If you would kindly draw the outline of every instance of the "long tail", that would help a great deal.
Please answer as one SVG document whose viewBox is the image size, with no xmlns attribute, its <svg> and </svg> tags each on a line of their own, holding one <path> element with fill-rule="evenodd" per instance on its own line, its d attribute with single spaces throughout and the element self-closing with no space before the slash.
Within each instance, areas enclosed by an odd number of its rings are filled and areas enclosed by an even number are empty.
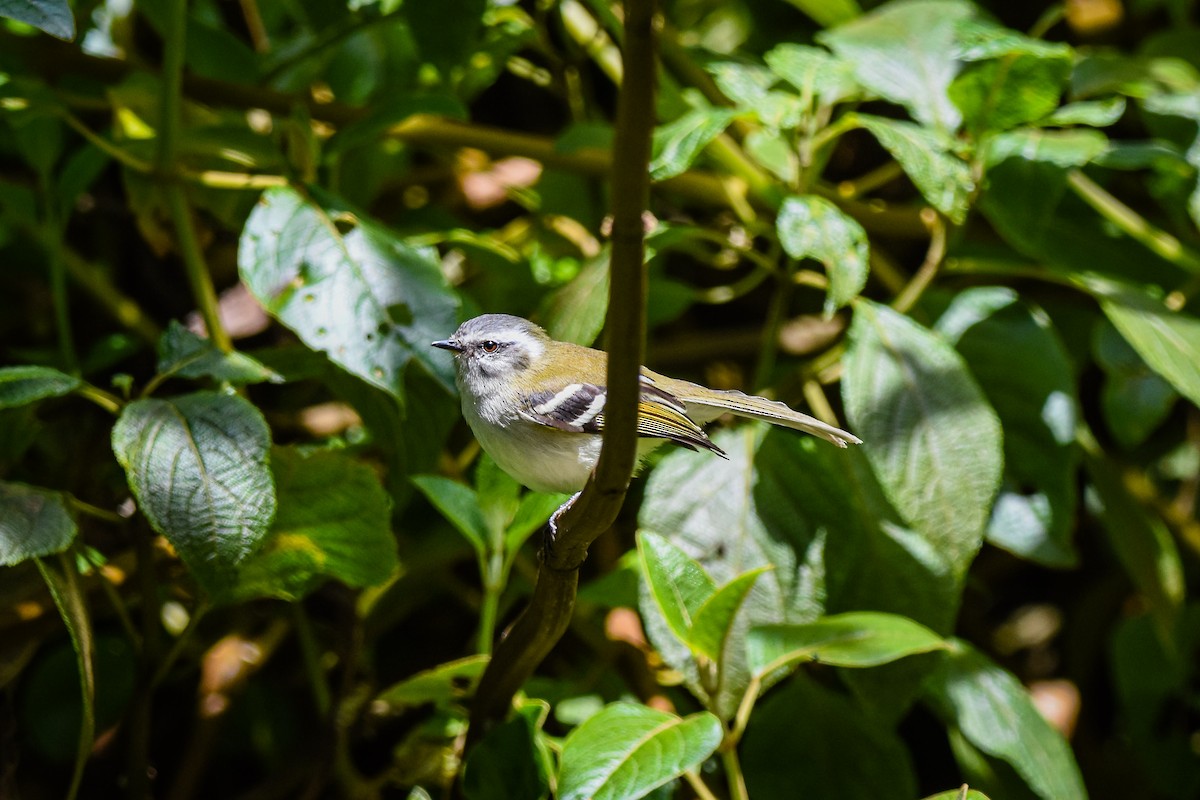
<svg viewBox="0 0 1200 800">
<path fill-rule="evenodd" d="M 852 434 L 823 422 L 809 415 L 793 410 L 784 403 L 746 394 L 735 390 L 713 391 L 703 398 L 687 397 L 688 414 L 699 422 L 717 416 L 722 412 L 729 412 L 741 416 L 758 419 L 815 435 L 845 449 L 849 443 L 862 444 L 861 440 Z M 694 413 L 694 409 L 709 409 L 716 412 L 712 414 Z"/>
</svg>

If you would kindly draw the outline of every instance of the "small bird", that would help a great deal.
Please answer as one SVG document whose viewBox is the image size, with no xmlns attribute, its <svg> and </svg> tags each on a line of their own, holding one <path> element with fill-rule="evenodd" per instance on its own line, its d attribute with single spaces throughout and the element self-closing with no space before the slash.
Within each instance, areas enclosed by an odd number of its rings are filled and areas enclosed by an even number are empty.
<svg viewBox="0 0 1200 800">
<path fill-rule="evenodd" d="M 463 414 L 481 446 L 507 474 L 535 491 L 572 493 L 582 490 L 598 459 L 601 447 L 606 396 L 607 354 L 601 351 L 552 339 L 542 328 L 522 318 L 504 314 L 485 314 L 464 322 L 451 338 L 431 344 L 453 352 Z M 667 440 L 694 450 L 701 448 L 726 458 L 725 452 L 710 440 L 701 426 L 727 412 L 811 433 L 842 447 L 862 443 L 858 437 L 774 401 L 736 391 L 715 390 L 643 369 L 638 407 L 639 460 Z"/>
</svg>

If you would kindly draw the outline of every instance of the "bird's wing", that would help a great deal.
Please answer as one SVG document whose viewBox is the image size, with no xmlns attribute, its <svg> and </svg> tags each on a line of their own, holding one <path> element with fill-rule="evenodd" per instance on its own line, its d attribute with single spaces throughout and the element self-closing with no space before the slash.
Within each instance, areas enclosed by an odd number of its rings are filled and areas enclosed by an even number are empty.
<svg viewBox="0 0 1200 800">
<path fill-rule="evenodd" d="M 581 433 L 600 433 L 604 427 L 604 406 L 606 399 L 606 387 L 590 384 L 572 384 L 557 392 L 540 392 L 527 396 L 520 413 L 527 421 L 568 432 Z M 639 398 L 637 432 L 640 437 L 665 439 L 690 449 L 704 448 L 725 457 L 724 452 L 710 440 L 703 430 L 687 416 L 684 404 L 677 398 L 643 379 Z"/>
</svg>

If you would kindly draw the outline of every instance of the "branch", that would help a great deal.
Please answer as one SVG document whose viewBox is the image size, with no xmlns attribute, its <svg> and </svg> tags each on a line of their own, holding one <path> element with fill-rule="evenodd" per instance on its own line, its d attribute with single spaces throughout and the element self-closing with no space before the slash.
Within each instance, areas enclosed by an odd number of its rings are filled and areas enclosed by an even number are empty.
<svg viewBox="0 0 1200 800">
<path fill-rule="evenodd" d="M 655 54 L 655 0 L 628 0 L 622 72 L 626 77 L 619 96 L 612 173 L 613 214 L 610 298 L 607 322 L 609 355 L 604 440 L 596 470 L 582 492 L 559 517 L 553 552 L 544 553 L 533 595 L 528 606 L 498 646 L 478 686 L 472 710 L 468 746 L 480 739 L 490 725 L 506 714 L 517 691 L 555 645 L 569 624 L 574 606 L 579 571 L 591 543 L 611 526 L 622 504 L 635 467 L 638 385 L 643 353 L 645 318 L 644 217 L 649 191 L 648 170 L 654 112 Z"/>
</svg>

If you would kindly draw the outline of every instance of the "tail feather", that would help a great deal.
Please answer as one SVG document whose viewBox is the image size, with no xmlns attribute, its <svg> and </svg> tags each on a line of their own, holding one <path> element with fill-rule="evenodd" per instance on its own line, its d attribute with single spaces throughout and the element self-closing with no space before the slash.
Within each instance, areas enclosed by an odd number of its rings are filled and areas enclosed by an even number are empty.
<svg viewBox="0 0 1200 800">
<path fill-rule="evenodd" d="M 848 432 L 823 422 L 809 415 L 793 410 L 784 403 L 746 394 L 735 390 L 707 392 L 703 398 L 692 396 L 683 398 L 688 408 L 688 414 L 702 424 L 726 411 L 740 416 L 762 420 L 812 434 L 845 448 L 849 443 L 862 444 L 862 440 Z M 716 413 L 706 414 L 702 410 L 710 410 Z"/>
</svg>

